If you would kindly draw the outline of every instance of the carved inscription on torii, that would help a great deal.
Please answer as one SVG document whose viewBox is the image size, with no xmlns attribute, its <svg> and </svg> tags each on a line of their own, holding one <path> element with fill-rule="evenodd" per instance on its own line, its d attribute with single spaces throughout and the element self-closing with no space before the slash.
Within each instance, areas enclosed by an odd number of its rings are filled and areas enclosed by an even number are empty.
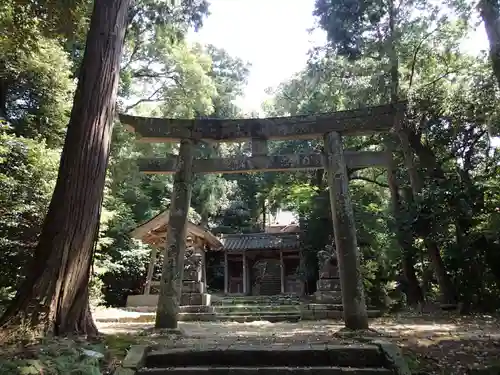
<svg viewBox="0 0 500 375">
<path fill-rule="evenodd" d="M 193 162 L 193 169 L 194 173 L 235 173 L 269 171 L 284 171 L 322 169 L 324 168 L 324 155 L 319 153 L 312 153 L 310 154 L 302 154 L 280 155 L 205 159 L 195 159 Z M 389 161 L 389 156 L 386 152 L 368 151 L 347 151 L 344 153 L 348 169 L 360 169 L 370 167 L 386 167 Z M 158 158 L 138 159 L 139 171 L 150 174 L 173 174 L 179 170 L 178 159 L 177 155 L 171 155 L 164 158 Z"/>
</svg>

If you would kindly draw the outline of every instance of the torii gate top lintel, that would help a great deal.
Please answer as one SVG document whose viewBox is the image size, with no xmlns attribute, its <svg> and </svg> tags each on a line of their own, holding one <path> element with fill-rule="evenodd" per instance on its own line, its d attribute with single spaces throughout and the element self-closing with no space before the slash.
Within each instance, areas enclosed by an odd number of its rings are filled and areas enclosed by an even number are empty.
<svg viewBox="0 0 500 375">
<path fill-rule="evenodd" d="M 393 127 L 396 118 L 404 115 L 407 105 L 406 101 L 398 103 L 329 113 L 283 117 L 240 119 L 199 118 L 195 119 L 171 119 L 135 116 L 120 114 L 119 119 L 127 128 L 140 136 L 139 141 L 152 143 L 175 142 L 182 139 L 209 140 L 224 142 L 233 142 L 251 139 L 281 140 L 290 139 L 309 139 L 322 136 L 327 133 L 332 131 L 347 135 L 362 135 L 388 131 Z"/>
<path fill-rule="evenodd" d="M 336 249 L 341 271 L 340 276 L 345 325 L 351 329 L 368 329 L 368 318 L 360 266 L 360 256 L 357 244 L 355 220 L 348 187 L 349 178 L 348 169 L 365 168 L 371 166 L 392 166 L 391 160 L 384 158 L 392 152 L 348 152 L 343 149 L 341 136 L 358 135 L 389 131 L 403 119 L 406 111 L 406 102 L 328 114 L 260 119 L 209 119 L 175 120 L 120 115 L 120 120 L 141 136 L 143 142 L 161 142 L 180 141 L 179 154 L 160 159 L 139 160 L 140 170 L 147 173 L 175 173 L 169 220 L 166 251 L 171 261 L 163 263 L 156 320 L 156 328 L 177 328 L 177 310 L 179 291 L 178 285 L 182 278 L 184 266 L 185 238 L 188 211 L 190 204 L 194 173 L 234 173 L 264 171 L 299 170 L 324 168 L 327 176 Z M 250 157 L 244 156 L 230 158 L 194 159 L 196 140 L 230 141 L 251 140 L 252 153 Z M 268 140 L 283 139 L 309 139 L 323 137 L 323 152 L 319 154 L 268 155 Z"/>
</svg>

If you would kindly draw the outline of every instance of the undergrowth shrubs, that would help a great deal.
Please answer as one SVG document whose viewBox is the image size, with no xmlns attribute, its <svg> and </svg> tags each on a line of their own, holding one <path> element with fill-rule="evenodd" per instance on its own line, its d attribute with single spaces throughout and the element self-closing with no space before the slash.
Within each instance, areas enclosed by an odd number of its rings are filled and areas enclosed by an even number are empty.
<svg viewBox="0 0 500 375">
<path fill-rule="evenodd" d="M 12 344 L 7 347 L 2 347 L 0 357 L 0 374 L 19 375 L 92 375 L 111 374 L 126 354 L 127 349 L 135 342 L 133 336 L 125 335 L 109 335 L 95 341 L 88 341 L 76 338 L 72 339 L 47 339 L 28 345 L 22 343 Z"/>
</svg>

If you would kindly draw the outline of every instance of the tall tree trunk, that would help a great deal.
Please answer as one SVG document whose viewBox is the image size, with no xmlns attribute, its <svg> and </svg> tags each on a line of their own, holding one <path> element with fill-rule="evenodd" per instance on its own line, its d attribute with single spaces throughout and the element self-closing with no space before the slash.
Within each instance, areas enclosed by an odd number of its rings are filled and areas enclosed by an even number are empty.
<svg viewBox="0 0 500 375">
<path fill-rule="evenodd" d="M 497 0 L 480 0 L 478 6 L 481 18 L 483 20 L 486 32 L 489 41 L 490 53 L 490 57 L 493 71 L 500 89 L 500 2 Z"/>
<path fill-rule="evenodd" d="M 423 301 L 423 294 L 416 276 L 413 257 L 415 253 L 413 245 L 413 235 L 402 226 L 402 220 L 401 216 L 402 206 L 401 198 L 397 181 L 396 172 L 397 166 L 392 156 L 393 150 L 393 140 L 389 139 L 387 143 L 388 150 L 391 154 L 391 163 L 388 167 L 388 183 L 391 195 L 391 199 L 392 209 L 395 221 L 397 233 L 396 237 L 401 248 L 402 252 L 402 270 L 407 286 L 406 292 L 409 305 L 415 305 Z M 396 48 L 396 27 L 397 11 L 392 0 L 389 2 L 390 10 L 389 18 L 390 40 L 389 53 L 390 63 L 390 95 L 391 103 L 397 103 L 399 100 L 399 60 Z M 400 119 L 396 119 L 395 129 L 397 130 L 401 127 Z"/>
<path fill-rule="evenodd" d="M 438 246 L 432 238 L 431 223 L 426 226 L 422 226 L 426 231 L 420 234 L 424 237 L 424 242 L 437 277 L 444 302 L 449 303 L 455 303 L 456 297 L 452 284 L 441 257 Z M 396 28 L 397 16 L 397 10 L 393 1 L 389 0 L 389 27 L 390 35 L 388 52 L 390 61 L 391 93 L 391 102 L 397 102 L 399 99 L 399 59 L 397 53 L 395 41 L 397 40 L 397 32 Z M 399 122 L 396 125 L 396 131 L 399 137 L 402 149 L 405 165 L 408 171 L 414 199 L 416 200 L 423 186 L 423 182 L 419 174 L 412 150 L 410 146 L 408 134 L 411 130 L 403 127 Z"/>
<path fill-rule="evenodd" d="M 97 330 L 91 316 L 88 300 L 88 286 L 94 248 L 97 237 L 109 151 L 119 76 L 119 68 L 125 32 L 129 0 L 95 0 L 83 61 L 62 155 L 57 182 L 34 256 L 34 261 L 21 288 L 0 321 L 1 325 L 28 323 L 44 332 L 59 335 L 74 333 L 81 334 L 96 334 Z"/>
<path fill-rule="evenodd" d="M 391 152 L 391 163 L 388 167 L 388 183 L 391 195 L 391 202 L 396 230 L 396 237 L 402 251 L 402 269 L 406 284 L 405 293 L 407 297 L 408 304 L 412 306 L 416 305 L 424 300 L 422 291 L 417 278 L 415 268 L 414 255 L 416 252 L 413 246 L 413 238 L 412 233 L 407 230 L 403 227 L 403 220 L 401 216 L 402 204 L 396 174 L 396 164 L 392 156 L 392 148 L 388 143 L 388 151 Z"/>
<path fill-rule="evenodd" d="M 7 102 L 8 86 L 7 82 L 5 78 L 1 78 L 2 72 L 5 68 L 5 64 L 0 59 L 0 125 L 2 120 L 4 121 L 8 121 L 7 112 Z"/>
</svg>

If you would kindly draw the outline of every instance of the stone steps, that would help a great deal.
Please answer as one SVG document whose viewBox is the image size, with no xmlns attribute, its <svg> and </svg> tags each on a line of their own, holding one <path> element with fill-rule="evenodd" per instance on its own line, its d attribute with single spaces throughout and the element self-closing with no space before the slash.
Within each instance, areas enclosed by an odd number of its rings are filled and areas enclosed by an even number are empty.
<svg viewBox="0 0 500 375">
<path fill-rule="evenodd" d="M 343 319 L 343 309 L 308 309 L 306 307 L 301 310 L 301 318 L 304 320 L 324 320 L 333 319 L 331 320 Z M 379 310 L 367 310 L 368 318 L 376 318 L 381 316 L 382 312 Z"/>
<path fill-rule="evenodd" d="M 394 375 L 393 371 L 389 369 L 381 368 L 328 367 L 323 366 L 309 367 L 244 367 L 222 367 L 206 366 L 204 367 L 188 367 L 166 368 L 144 368 L 138 371 L 135 375 L 170 375 L 174 374 L 185 375 L 197 375 L 201 374 L 220 375 L 283 375 L 347 375 Z"/>
<path fill-rule="evenodd" d="M 247 296 L 243 297 L 242 296 L 238 297 L 223 297 L 220 299 L 212 301 L 212 306 L 221 306 L 244 305 L 281 305 L 279 306 L 288 305 L 299 305 L 300 301 L 299 297 L 295 296 Z"/>
<path fill-rule="evenodd" d="M 281 322 L 297 322 L 301 320 L 301 314 L 282 314 L 270 315 L 264 314 L 262 315 L 218 315 L 216 320 L 221 321 L 227 321 L 241 323 L 251 322 L 258 321 L 267 321 L 272 323 Z"/>
<path fill-rule="evenodd" d="M 224 314 L 233 313 L 259 313 L 268 311 L 281 312 L 296 312 L 300 313 L 301 310 L 299 305 L 259 305 L 256 304 L 252 305 L 245 305 L 217 306 L 213 307 L 216 313 L 226 313 Z"/>
<path fill-rule="evenodd" d="M 226 296 L 214 302 L 213 307 L 217 317 L 216 319 L 220 321 L 248 322 L 257 321 L 281 322 L 282 321 L 295 322 L 301 319 L 300 301 L 298 296 L 294 295 L 276 295 L 272 296 Z"/>
<path fill-rule="evenodd" d="M 282 346 L 278 344 L 272 344 L 268 347 L 238 345 L 234 348 L 225 349 L 217 348 L 212 349 L 190 350 L 185 348 L 160 350 L 154 350 L 148 353 L 145 362 L 145 367 L 182 367 L 195 365 L 200 366 L 238 366 L 247 367 L 258 366 L 263 367 L 270 366 L 279 367 L 336 366 L 343 367 L 355 365 L 359 367 L 379 367 L 384 365 L 385 358 L 378 346 L 365 344 L 337 345 L 321 345 L 297 344 Z"/>
<path fill-rule="evenodd" d="M 274 374 L 303 375 L 319 374 L 323 375 L 389 375 L 394 373 L 381 348 L 376 345 L 361 344 L 341 345 L 317 344 L 288 345 L 282 344 L 272 344 L 265 347 L 260 347 L 239 345 L 234 348 L 213 348 L 202 350 L 195 350 L 184 348 L 150 351 L 146 354 L 141 367 L 137 369 L 136 375 L 145 375 L 180 374 L 184 375 L 197 374 L 213 374 L 270 375 Z"/>
</svg>

